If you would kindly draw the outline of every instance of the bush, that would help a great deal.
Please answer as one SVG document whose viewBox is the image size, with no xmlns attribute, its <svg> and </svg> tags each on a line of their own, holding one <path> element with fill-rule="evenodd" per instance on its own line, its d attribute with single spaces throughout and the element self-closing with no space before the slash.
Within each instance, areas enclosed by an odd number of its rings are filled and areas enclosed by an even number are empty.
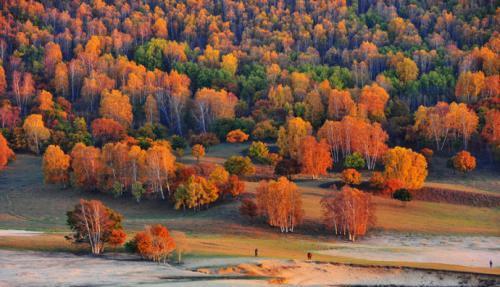
<svg viewBox="0 0 500 287">
<path fill-rule="evenodd" d="M 283 159 L 279 161 L 278 162 L 275 167 L 274 173 L 279 176 L 285 176 L 290 179 L 292 175 L 294 175 L 300 173 L 301 167 L 300 165 L 296 160 L 292 159 Z"/>
<path fill-rule="evenodd" d="M 401 180 L 397 179 L 389 179 L 384 183 L 384 187 L 382 191 L 383 195 L 390 196 L 392 196 L 395 191 L 400 189 L 404 187 L 404 183 Z"/>
<path fill-rule="evenodd" d="M 197 144 L 192 147 L 191 152 L 192 156 L 195 157 L 199 162 L 199 159 L 205 155 L 205 149 L 202 144 Z"/>
<path fill-rule="evenodd" d="M 239 210 L 240 214 L 245 217 L 250 218 L 248 219 L 253 220 L 257 215 L 257 206 L 255 202 L 253 200 L 249 199 L 244 199 L 241 203 Z"/>
<path fill-rule="evenodd" d="M 250 158 L 248 157 L 236 156 L 231 156 L 224 164 L 225 169 L 230 173 L 233 174 L 240 176 L 247 176 L 251 175 L 255 172 L 255 168 L 252 163 Z"/>
<path fill-rule="evenodd" d="M 233 130 L 228 133 L 226 137 L 226 141 L 230 143 L 241 143 L 247 141 L 249 137 L 250 136 L 242 131 L 243 130 L 238 129 L 237 130 Z"/>
<path fill-rule="evenodd" d="M 361 175 L 359 172 L 352 168 L 349 168 L 342 171 L 341 176 L 343 182 L 349 185 L 359 185 L 361 182 Z"/>
<path fill-rule="evenodd" d="M 134 183 L 133 183 L 131 188 L 131 192 L 133 196 L 136 200 L 139 203 L 141 199 L 145 192 L 145 190 L 142 183 L 138 181 Z"/>
<path fill-rule="evenodd" d="M 385 179 L 382 173 L 380 172 L 373 172 L 369 181 L 372 188 L 381 189 L 383 188 L 385 183 Z"/>
<path fill-rule="evenodd" d="M 278 129 L 274 126 L 272 121 L 270 120 L 266 120 L 256 124 L 254 129 L 252 133 L 252 137 L 257 140 L 273 140 L 277 138 L 278 134 Z"/>
<path fill-rule="evenodd" d="M 358 169 L 362 169 L 365 165 L 365 161 L 361 154 L 357 152 L 355 152 L 352 154 L 347 156 L 344 161 L 344 167 L 347 168 Z"/>
<path fill-rule="evenodd" d="M 186 149 L 187 145 L 187 142 L 185 138 L 177 135 L 173 135 L 170 140 L 172 148 L 175 150 L 180 149 Z"/>
<path fill-rule="evenodd" d="M 270 163 L 269 155 L 269 151 L 267 146 L 265 143 L 258 141 L 254 141 L 249 148 L 248 153 L 249 157 L 253 160 L 258 163 L 266 164 Z"/>
<path fill-rule="evenodd" d="M 461 151 L 454 156 L 452 160 L 453 162 L 453 167 L 458 171 L 465 173 L 469 172 L 475 169 L 476 165 L 476 161 L 475 157 L 470 154 L 469 152 L 465 151 Z"/>
<path fill-rule="evenodd" d="M 219 144 L 220 142 L 217 136 L 213 133 L 203 133 L 196 135 L 192 135 L 190 138 L 190 145 L 193 146 L 197 144 L 203 145 L 206 148 Z"/>
<path fill-rule="evenodd" d="M 218 119 L 212 124 L 211 129 L 217 136 L 221 140 L 225 139 L 226 135 L 233 130 L 238 130 L 238 129 L 247 134 L 251 133 L 255 124 L 254 120 L 250 118 L 236 118 L 234 119 L 225 118 L 221 119 Z"/>
<path fill-rule="evenodd" d="M 395 191 L 392 196 L 393 198 L 398 200 L 401 201 L 405 202 L 410 201 L 412 200 L 412 196 L 410 192 L 406 189 L 399 189 Z"/>
</svg>

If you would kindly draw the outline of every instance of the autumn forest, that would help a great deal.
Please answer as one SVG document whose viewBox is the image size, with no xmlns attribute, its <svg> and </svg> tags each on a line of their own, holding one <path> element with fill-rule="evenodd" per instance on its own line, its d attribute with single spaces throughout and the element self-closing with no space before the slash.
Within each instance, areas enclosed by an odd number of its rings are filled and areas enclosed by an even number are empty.
<svg viewBox="0 0 500 287">
<path fill-rule="evenodd" d="M 500 10 L 496 1 L 440 0 L 85 0 L 1 0 L 0 5 L 0 190 L 10 202 L 15 200 L 13 174 L 39 172 L 41 178 L 26 185 L 45 200 L 65 207 L 54 215 L 53 228 L 67 233 L 63 246 L 79 246 L 96 256 L 107 251 L 133 253 L 145 260 L 181 263 L 183 253 L 204 254 L 199 241 L 202 233 L 230 234 L 209 225 L 222 223 L 221 215 L 231 216 L 227 224 L 258 240 L 286 236 L 307 242 L 357 242 L 365 236 L 406 232 L 439 233 L 445 225 L 458 228 L 441 234 L 489 234 L 498 240 L 500 142 Z M 31 217 L 10 204 L 0 206 L 0 229 L 28 229 L 11 222 L 9 216 Z M 450 223 L 455 213 L 470 219 L 478 211 L 497 224 L 481 227 L 472 223 Z M 449 216 L 423 210 L 424 207 L 450 211 Z M 294 258 L 271 248 L 277 258 Z M 153 205 L 156 216 L 143 222 Z M 339 262 L 331 254 L 319 260 Z M 399 217 L 408 224 L 394 225 Z M 282 246 L 287 253 L 298 247 Z M 500 258 L 496 250 L 491 258 Z"/>
</svg>

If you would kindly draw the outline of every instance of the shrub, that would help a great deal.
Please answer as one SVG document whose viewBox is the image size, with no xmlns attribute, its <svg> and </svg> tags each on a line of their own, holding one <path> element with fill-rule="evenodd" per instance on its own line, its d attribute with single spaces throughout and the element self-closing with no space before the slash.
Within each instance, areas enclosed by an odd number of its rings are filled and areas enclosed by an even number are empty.
<svg viewBox="0 0 500 287">
<path fill-rule="evenodd" d="M 356 152 L 355 152 L 352 154 L 347 156 L 344 161 L 344 166 L 345 168 L 362 169 L 365 165 L 365 161 L 363 157 L 360 153 Z"/>
<path fill-rule="evenodd" d="M 240 208 L 239 206 L 239 211 L 241 215 L 250 219 L 251 220 L 253 220 L 257 215 L 257 206 L 255 202 L 253 200 L 249 199 L 244 199 L 241 203 Z"/>
<path fill-rule="evenodd" d="M 266 120 L 256 124 L 254 129 L 252 133 L 252 137 L 257 140 L 273 140 L 277 138 L 278 134 L 278 129 L 274 126 L 272 121 L 270 120 Z"/>
<path fill-rule="evenodd" d="M 361 182 L 361 175 L 359 172 L 352 168 L 349 168 L 342 171 L 341 177 L 343 182 L 349 185 L 359 185 Z"/>
<path fill-rule="evenodd" d="M 390 196 L 392 196 L 395 191 L 400 189 L 404 187 L 404 183 L 401 180 L 397 179 L 389 179 L 385 181 L 383 190 L 382 191 L 383 195 Z"/>
<path fill-rule="evenodd" d="M 240 130 L 247 134 L 251 132 L 255 124 L 254 120 L 250 118 L 236 118 L 232 119 L 228 118 L 221 118 L 223 119 L 218 119 L 212 124 L 211 129 L 217 136 L 219 139 L 223 140 L 230 131 L 235 130 Z"/>
<path fill-rule="evenodd" d="M 133 183 L 131 188 L 131 192 L 136 201 L 139 203 L 141 199 L 145 192 L 145 190 L 142 183 L 138 181 L 134 183 Z"/>
<path fill-rule="evenodd" d="M 192 147 L 191 152 L 192 156 L 196 158 L 199 163 L 200 158 L 204 156 L 205 154 L 205 149 L 202 144 L 197 144 Z"/>
<path fill-rule="evenodd" d="M 476 165 L 476 161 L 475 157 L 470 154 L 470 153 L 466 151 L 462 151 L 458 153 L 453 157 L 453 168 L 461 172 L 466 173 L 471 171 L 475 169 Z"/>
<path fill-rule="evenodd" d="M 249 148 L 248 153 L 249 157 L 253 160 L 258 163 L 266 164 L 270 162 L 269 155 L 269 151 L 267 146 L 265 143 L 258 141 L 254 141 Z"/>
<path fill-rule="evenodd" d="M 186 149 L 187 145 L 187 142 L 185 138 L 177 135 L 173 135 L 170 140 L 172 148 L 175 150 L 178 149 Z"/>
<path fill-rule="evenodd" d="M 385 179 L 382 173 L 380 172 L 373 172 L 369 181 L 370 182 L 370 186 L 374 188 L 381 189 L 383 188 L 385 183 Z"/>
<path fill-rule="evenodd" d="M 240 176 L 245 176 L 252 175 L 255 171 L 255 169 L 249 157 L 235 156 L 231 156 L 224 164 L 225 169 L 230 173 L 233 174 Z"/>
<path fill-rule="evenodd" d="M 192 135 L 190 138 L 190 145 L 193 146 L 197 144 L 203 145 L 206 149 L 207 148 L 211 146 L 219 144 L 220 142 L 217 136 L 213 133 L 202 133 L 198 135 Z"/>
<path fill-rule="evenodd" d="M 290 179 L 292 175 L 294 175 L 300 173 L 301 168 L 299 162 L 293 159 L 282 159 L 276 164 L 275 169 L 274 171 L 276 175 L 281 176 L 285 176 Z"/>
<path fill-rule="evenodd" d="M 402 202 L 407 202 L 412 200 L 412 196 L 410 192 L 406 189 L 399 189 L 395 191 L 392 196 L 393 198 Z"/>
<path fill-rule="evenodd" d="M 241 143 L 247 141 L 249 137 L 250 136 L 239 129 L 235 130 L 233 130 L 228 133 L 226 137 L 226 141 L 230 143 Z"/>
</svg>

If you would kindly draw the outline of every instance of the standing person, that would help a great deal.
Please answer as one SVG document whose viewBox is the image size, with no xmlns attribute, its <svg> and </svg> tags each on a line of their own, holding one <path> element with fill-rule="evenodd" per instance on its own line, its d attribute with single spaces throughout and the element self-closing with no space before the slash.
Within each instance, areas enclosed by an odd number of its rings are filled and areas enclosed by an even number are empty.
<svg viewBox="0 0 500 287">
<path fill-rule="evenodd" d="M 308 252 L 307 255 L 308 260 L 311 261 L 312 259 L 312 253 L 310 252 Z"/>
<path fill-rule="evenodd" d="M 493 264 L 491 258 L 489 262 L 490 267 L 491 269 Z"/>
<path fill-rule="evenodd" d="M 259 249 L 255 248 L 254 253 L 255 253 L 255 257 L 258 257 L 258 250 Z"/>
</svg>

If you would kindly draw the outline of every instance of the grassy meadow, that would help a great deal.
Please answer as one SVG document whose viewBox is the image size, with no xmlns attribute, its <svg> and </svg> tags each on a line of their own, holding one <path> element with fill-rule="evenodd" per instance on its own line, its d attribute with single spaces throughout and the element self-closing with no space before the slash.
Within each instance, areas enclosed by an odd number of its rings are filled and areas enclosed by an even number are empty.
<svg viewBox="0 0 500 287">
<path fill-rule="evenodd" d="M 146 200 L 136 203 L 131 197 L 117 198 L 104 194 L 82 192 L 71 188 L 64 189 L 58 186 L 44 185 L 40 158 L 30 155 L 21 155 L 0 174 L 0 229 L 22 229 L 48 232 L 35 237 L 4 237 L 0 239 L 0 248 L 8 248 L 50 251 L 64 251 L 79 252 L 82 247 L 71 244 L 63 238 L 69 230 L 66 225 L 66 211 L 70 209 L 77 203 L 79 198 L 98 199 L 123 214 L 125 218 L 124 225 L 130 237 L 138 230 L 149 224 L 162 223 L 172 230 L 186 232 L 190 248 L 188 256 L 253 256 L 253 249 L 259 247 L 259 253 L 266 257 L 304 259 L 306 252 L 326 249 L 328 244 L 337 241 L 335 237 L 328 234 L 321 225 L 321 215 L 320 200 L 329 190 L 323 187 L 336 178 L 330 178 L 317 181 L 302 180 L 297 182 L 303 195 L 303 204 L 306 215 L 304 225 L 298 228 L 295 234 L 283 234 L 261 222 L 252 222 L 240 216 L 238 211 L 239 203 L 234 201 L 218 203 L 207 210 L 195 213 L 191 211 L 176 211 L 169 202 L 158 200 Z M 395 200 L 379 197 L 374 197 L 377 221 L 374 232 L 391 231 L 409 233 L 500 236 L 500 208 L 480 208 L 462 205 L 416 201 L 410 202 L 405 207 Z M 489 272 L 480 268 L 452 266 L 444 267 L 438 264 L 391 262 L 381 262 L 323 255 L 316 255 L 316 260 L 363 264 L 374 264 L 415 266 L 438 269 L 468 270 Z M 247 145 L 231 145 L 223 144 L 210 149 L 203 160 L 222 163 L 228 155 L 242 153 Z M 467 184 L 455 183 L 472 192 L 492 192 L 500 180 L 496 178 L 490 178 L 487 186 L 478 183 L 483 181 L 480 175 L 471 175 Z M 442 175 L 440 181 L 432 180 L 426 184 L 448 184 L 455 181 Z M 258 182 L 246 182 L 247 196 L 252 196 Z M 191 156 L 185 156 L 182 161 L 188 163 L 195 161 Z M 451 172 L 448 176 L 455 176 Z"/>
</svg>

